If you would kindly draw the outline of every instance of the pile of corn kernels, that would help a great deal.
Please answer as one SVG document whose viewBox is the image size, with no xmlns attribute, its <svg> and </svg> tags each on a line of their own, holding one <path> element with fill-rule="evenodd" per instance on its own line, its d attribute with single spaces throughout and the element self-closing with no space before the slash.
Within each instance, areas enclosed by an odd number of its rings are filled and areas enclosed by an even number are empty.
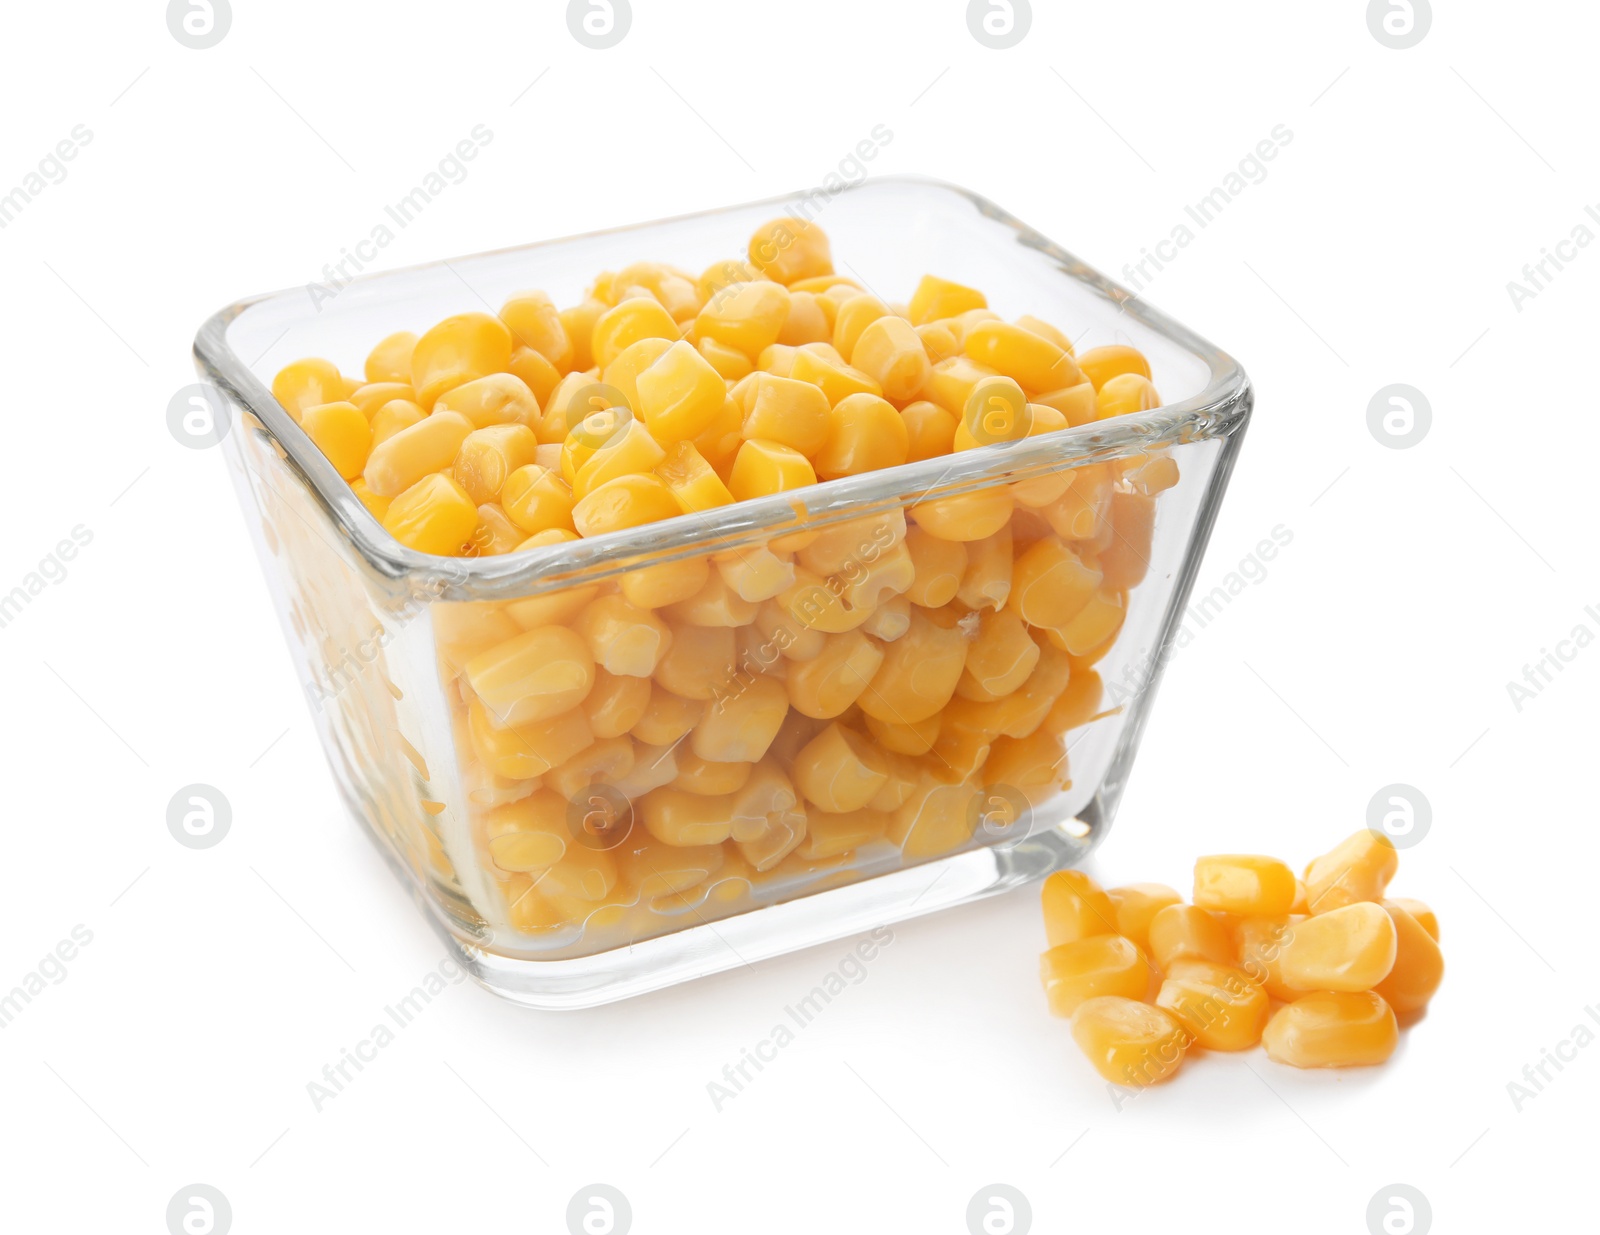
<svg viewBox="0 0 1600 1235">
<path fill-rule="evenodd" d="M 1301 880 L 1279 859 L 1252 855 L 1204 856 L 1196 863 L 1192 904 L 1164 884 L 1136 884 L 1103 891 L 1082 871 L 1051 874 L 1043 886 L 1042 901 L 1049 948 L 1041 958 L 1041 976 L 1053 1014 L 1071 1018 L 1073 1037 L 1100 1074 L 1115 1085 L 1144 1086 L 1170 1078 L 1192 1048 L 1238 1052 L 1262 1043 L 1272 1061 L 1303 1068 L 1382 1064 L 1397 1047 L 1400 1026 L 1421 1016 L 1444 977 L 1437 918 L 1422 901 L 1385 898 L 1399 858 L 1388 838 L 1365 828 L 1308 865 Z"/>
<path fill-rule="evenodd" d="M 640 566 L 612 580 L 504 602 L 436 605 L 433 621 L 480 858 L 520 935 L 609 930 L 623 942 L 750 906 L 751 891 L 848 878 L 867 861 L 923 861 L 975 843 L 976 808 L 999 785 L 1036 804 L 1069 784 L 1064 734 L 1097 718 L 1103 691 L 1094 666 L 1114 644 L 1150 558 L 1157 497 L 1180 479 L 1170 452 L 1157 451 L 930 499 L 878 516 L 775 536 L 765 545 Z M 467 313 L 377 343 L 358 381 L 323 359 L 298 360 L 278 373 L 272 392 L 387 531 L 408 548 L 439 555 L 490 556 L 572 541 L 829 480 L 1037 435 L 1159 405 L 1146 358 L 1116 344 L 1077 353 L 1059 329 L 1031 315 L 1004 322 L 980 291 L 929 274 L 904 304 L 891 304 L 834 271 L 828 239 L 816 225 L 787 217 L 758 228 L 743 259 L 717 262 L 699 276 L 649 261 L 599 275 L 579 304 L 561 310 L 541 291 L 514 295 L 497 314 Z"/>
</svg>

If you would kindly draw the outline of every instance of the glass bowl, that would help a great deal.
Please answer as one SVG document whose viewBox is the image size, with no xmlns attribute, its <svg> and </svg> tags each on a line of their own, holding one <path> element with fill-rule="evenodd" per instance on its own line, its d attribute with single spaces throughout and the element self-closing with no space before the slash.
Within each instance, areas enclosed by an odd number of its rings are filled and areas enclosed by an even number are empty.
<svg viewBox="0 0 1600 1235">
<path fill-rule="evenodd" d="M 1237 362 L 977 194 L 934 181 L 890 178 L 357 278 L 340 289 L 302 288 L 241 300 L 208 319 L 195 339 L 196 367 L 227 407 L 221 444 L 342 796 L 466 969 L 496 994 L 541 1009 L 589 1006 L 994 894 L 1081 860 L 1110 826 L 1250 413 L 1251 389 Z M 289 358 L 316 354 L 352 373 L 378 338 L 465 311 L 488 311 L 527 287 L 574 304 L 596 272 L 648 258 L 695 270 L 741 256 L 755 226 L 779 214 L 811 219 L 830 235 L 841 273 L 892 300 L 929 272 L 982 289 L 1004 317 L 1027 313 L 1058 325 L 1082 349 L 1123 342 L 1144 352 L 1166 404 L 1149 410 L 837 480 L 581 540 L 496 557 L 445 558 L 412 551 L 390 537 L 271 393 L 272 374 Z M 609 736 L 593 708 L 532 722 L 487 690 L 483 658 L 522 633 L 568 622 L 590 601 L 654 576 L 753 577 L 773 560 L 808 565 L 779 594 L 671 621 L 675 712 Z M 882 689 L 886 664 L 942 696 L 952 653 L 964 657 L 993 614 L 958 599 L 936 610 L 895 602 L 908 542 L 929 527 L 967 548 L 963 594 L 984 560 L 1020 570 L 1024 552 L 1073 555 L 1064 579 L 1099 573 L 1071 621 L 1029 630 L 1042 655 L 1023 683 L 1003 699 L 951 697 L 925 718 L 917 696 Z M 699 751 L 754 764 L 741 784 Z M 986 524 L 998 504 L 1015 512 L 998 532 Z M 1049 520 L 1028 500 L 1050 495 Z"/>
</svg>

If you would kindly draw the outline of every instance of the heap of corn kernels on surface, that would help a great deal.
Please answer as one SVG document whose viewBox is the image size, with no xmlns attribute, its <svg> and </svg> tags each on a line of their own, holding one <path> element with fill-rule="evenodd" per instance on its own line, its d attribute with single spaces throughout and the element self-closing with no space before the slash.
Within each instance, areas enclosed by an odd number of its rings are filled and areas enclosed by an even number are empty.
<svg viewBox="0 0 1600 1235">
<path fill-rule="evenodd" d="M 347 377 L 328 359 L 297 360 L 277 373 L 272 392 L 384 527 L 404 546 L 435 555 L 490 556 L 586 537 L 804 486 L 1158 406 L 1147 360 L 1134 348 L 1114 344 L 1077 355 L 1065 334 L 1033 316 L 1005 323 L 977 290 L 929 274 L 905 305 L 891 305 L 834 271 L 828 238 L 816 224 L 784 217 L 761 226 L 749 242 L 747 260 L 720 260 L 699 276 L 651 261 L 599 275 L 580 304 L 561 310 L 542 291 L 514 295 L 496 315 L 475 311 L 446 318 L 420 336 L 399 332 L 380 341 L 365 361 L 365 380 Z M 922 507 L 930 531 L 964 541 L 982 539 L 1009 519 L 1014 495 L 1000 488 Z M 1070 479 L 1045 478 L 1037 507 L 1053 524 L 1070 525 L 1083 503 L 1070 500 Z M 1145 493 L 1167 487 L 1170 464 L 1142 478 Z"/>
<path fill-rule="evenodd" d="M 1042 902 L 1049 949 L 1041 956 L 1041 976 L 1053 1014 L 1071 1018 L 1073 1038 L 1101 1075 L 1116 1086 L 1147 1086 L 1174 1075 L 1189 1050 L 1241 1051 L 1261 1043 L 1272 1061 L 1305 1069 L 1380 1064 L 1397 1048 L 1400 1022 L 1410 1023 L 1422 1014 L 1444 976 L 1437 918 L 1422 901 L 1384 897 L 1399 857 L 1388 838 L 1365 828 L 1309 864 L 1300 880 L 1278 859 L 1251 855 L 1204 856 L 1196 864 L 1192 904 L 1164 884 L 1136 884 L 1104 891 L 1079 870 L 1056 872 L 1043 885 Z"/>
</svg>

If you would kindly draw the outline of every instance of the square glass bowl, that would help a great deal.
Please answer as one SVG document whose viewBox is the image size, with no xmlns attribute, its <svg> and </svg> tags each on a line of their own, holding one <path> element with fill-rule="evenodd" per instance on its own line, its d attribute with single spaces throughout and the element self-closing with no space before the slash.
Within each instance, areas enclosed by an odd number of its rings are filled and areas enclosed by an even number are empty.
<svg viewBox="0 0 1600 1235">
<path fill-rule="evenodd" d="M 358 278 L 329 299 L 298 289 L 242 300 L 207 320 L 195 340 L 196 367 L 229 407 L 223 450 L 342 796 L 465 967 L 488 989 L 528 1007 L 569 1008 L 598 1004 L 999 892 L 1079 861 L 1109 828 L 1250 413 L 1251 388 L 1236 362 L 982 197 L 946 184 L 896 177 Z M 1128 343 L 1146 355 L 1164 406 L 1009 443 L 986 446 L 576 541 L 490 558 L 444 558 L 411 551 L 389 536 L 270 392 L 273 373 L 289 358 L 318 354 L 355 373 L 378 339 L 541 288 L 559 304 L 577 303 L 595 274 L 648 258 L 695 271 L 742 256 L 754 228 L 780 214 L 812 219 L 830 235 L 839 273 L 894 301 L 930 272 L 981 289 L 1005 319 L 1029 313 L 1065 330 L 1078 349 Z M 529 631 L 574 622 L 590 601 L 618 592 L 619 579 L 756 579 L 774 560 L 808 567 L 758 603 L 725 605 L 706 627 L 673 609 L 673 664 L 655 669 L 649 717 L 618 737 L 597 696 L 561 716 L 527 722 L 516 699 L 479 697 L 497 649 Z M 1029 569 L 1058 600 L 1055 629 L 1031 631 L 1042 655 L 1011 695 L 982 702 L 956 696 L 924 717 L 918 690 L 946 696 L 950 670 L 993 619 L 961 599 L 927 610 L 901 602 L 908 535 L 934 532 L 966 549 L 962 596 L 1000 595 L 1027 551 L 1046 545 Z M 741 752 L 754 767 L 716 766 L 694 750 Z"/>
</svg>

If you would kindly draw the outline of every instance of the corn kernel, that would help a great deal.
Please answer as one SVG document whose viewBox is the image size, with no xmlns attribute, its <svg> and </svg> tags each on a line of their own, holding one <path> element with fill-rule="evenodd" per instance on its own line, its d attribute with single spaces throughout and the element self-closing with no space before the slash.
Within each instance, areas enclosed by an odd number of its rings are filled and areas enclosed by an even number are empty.
<svg viewBox="0 0 1600 1235">
<path fill-rule="evenodd" d="M 740 448 L 728 480 L 728 488 L 736 500 L 741 501 L 798 488 L 816 483 L 816 475 L 810 462 L 802 453 L 777 441 L 754 439 L 745 442 Z"/>
<path fill-rule="evenodd" d="M 754 375 L 743 388 L 741 435 L 747 440 L 767 440 L 788 446 L 804 455 L 813 455 L 827 442 L 833 423 L 828 400 L 820 387 L 809 383 L 767 374 Z"/>
<path fill-rule="evenodd" d="M 372 448 L 362 473 L 370 490 L 380 496 L 396 497 L 430 475 L 451 466 L 465 438 L 473 429 L 472 423 L 464 417 L 451 412 L 442 412 L 398 432 Z"/>
<path fill-rule="evenodd" d="M 419 552 L 444 556 L 459 555 L 472 536 L 478 522 L 477 510 L 461 487 L 442 475 L 434 474 L 426 476 L 393 498 L 382 520 L 384 528 L 400 543 Z"/>
<path fill-rule="evenodd" d="M 756 605 L 740 596 L 723 574 L 715 571 L 708 575 L 705 583 L 695 595 L 664 608 L 664 615 L 677 624 L 693 627 L 733 628 L 746 626 L 753 622 L 756 614 Z"/>
<path fill-rule="evenodd" d="M 1393 844 L 1387 837 L 1368 829 L 1363 829 L 1350 836 L 1326 854 L 1313 860 L 1305 870 L 1305 881 L 1310 909 L 1313 914 L 1321 914 L 1360 902 L 1382 901 L 1389 882 L 1398 868 L 1398 854 Z"/>
<path fill-rule="evenodd" d="M 539 419 L 539 406 L 528 386 L 520 379 L 508 373 L 496 373 L 464 383 L 440 394 L 433 407 L 434 414 L 449 411 L 464 416 L 477 428 L 505 424 L 535 425 Z"/>
<path fill-rule="evenodd" d="M 398 400 L 414 402 L 415 392 L 408 382 L 370 382 L 353 391 L 348 400 L 359 408 L 369 423 L 378 410 L 391 401 Z"/>
<path fill-rule="evenodd" d="M 705 584 L 710 572 L 709 562 L 702 557 L 657 563 L 629 570 L 618 579 L 618 585 L 624 597 L 640 608 L 659 609 L 697 594 Z"/>
<path fill-rule="evenodd" d="M 547 295 L 540 291 L 528 291 L 506 300 L 498 315 L 519 345 L 539 353 L 558 370 L 564 372 L 573 368 L 574 346 L 560 313 Z"/>
<path fill-rule="evenodd" d="M 366 485 L 364 479 L 358 477 L 351 481 L 352 491 L 365 508 L 381 523 L 393 499 L 374 495 Z"/>
<path fill-rule="evenodd" d="M 498 501 L 507 478 L 518 469 L 534 462 L 537 440 L 532 430 L 524 424 L 505 424 L 474 430 L 464 438 L 452 465 L 454 479 L 478 505 Z"/>
<path fill-rule="evenodd" d="M 1252 917 L 1285 915 L 1290 912 L 1296 895 L 1296 880 L 1289 867 L 1277 859 L 1255 855 L 1218 855 L 1199 858 L 1195 865 L 1193 903 L 1198 908 Z"/>
<path fill-rule="evenodd" d="M 727 393 L 726 383 L 716 369 L 688 342 L 679 341 L 672 344 L 661 357 L 638 375 L 638 410 L 655 438 L 665 444 L 694 438 L 709 428 L 723 409 Z"/>
<path fill-rule="evenodd" d="M 604 371 L 628 346 L 648 338 L 660 338 L 675 343 L 681 338 L 677 323 L 669 312 L 654 298 L 640 296 L 626 299 L 604 312 L 594 323 L 591 343 L 593 362 Z"/>
<path fill-rule="evenodd" d="M 791 288 L 787 315 L 777 339 L 778 344 L 794 347 L 802 346 L 808 343 L 828 341 L 831 336 L 832 324 L 816 293 L 809 290 Z"/>
<path fill-rule="evenodd" d="M 518 346 L 513 349 L 508 365 L 508 374 L 518 379 L 528 388 L 537 404 L 542 408 L 548 401 L 562 380 L 562 373 L 541 353 L 531 348 Z"/>
<path fill-rule="evenodd" d="M 480 701 L 473 699 L 468 711 L 470 739 L 476 756 L 498 775 L 520 780 L 543 776 L 589 746 L 594 740 L 585 715 L 578 710 L 525 725 L 500 726 Z"/>
<path fill-rule="evenodd" d="M 679 847 L 717 845 L 728 839 L 730 832 L 730 798 L 700 795 L 668 786 L 657 789 L 643 797 L 636 807 L 637 813 L 651 836 L 664 845 Z"/>
<path fill-rule="evenodd" d="M 959 627 L 941 625 L 934 612 L 917 609 L 911 614 L 911 627 L 904 637 L 886 646 L 882 664 L 859 700 L 863 712 L 881 719 L 909 725 L 939 712 L 951 699 L 966 663 L 967 641 Z"/>
<path fill-rule="evenodd" d="M 1160 909 L 1151 919 L 1149 929 L 1150 953 L 1158 965 L 1165 969 L 1176 959 L 1191 958 L 1229 965 L 1233 959 L 1233 948 L 1225 924 L 1209 912 L 1191 905 L 1177 904 Z"/>
<path fill-rule="evenodd" d="M 1087 565 L 1061 539 L 1052 536 L 1041 539 L 1016 558 L 1010 602 L 1024 621 L 1034 626 L 1059 627 L 1069 622 L 1087 605 L 1101 583 L 1101 572 Z"/>
<path fill-rule="evenodd" d="M 1113 994 L 1086 999 L 1072 1014 L 1072 1032 L 1076 1044 L 1104 1079 L 1118 1086 L 1147 1086 L 1167 1079 L 1178 1070 L 1189 1043 L 1189 1032 L 1166 1010 Z"/>
<path fill-rule="evenodd" d="M 888 826 L 889 816 L 882 810 L 864 809 L 843 813 L 829 813 L 808 805 L 805 812 L 807 823 L 805 837 L 795 851 L 802 859 L 815 860 L 846 855 L 861 847 L 882 839 Z"/>
<path fill-rule="evenodd" d="M 925 383 L 932 369 L 932 363 L 922 337 L 905 319 L 892 315 L 882 315 L 864 325 L 845 354 L 849 356 L 851 366 L 879 384 L 885 398 L 895 403 L 904 403 L 916 396 Z M 836 326 L 835 340 L 837 346 L 839 335 Z"/>
<path fill-rule="evenodd" d="M 495 865 L 505 872 L 542 872 L 564 857 L 572 841 L 567 825 L 567 802 L 556 793 L 541 789 L 521 801 L 497 808 L 485 815 L 485 834 L 488 850 Z"/>
<path fill-rule="evenodd" d="M 515 551 L 526 537 L 525 532 L 509 519 L 502 507 L 495 503 L 482 503 L 477 508 L 478 520 L 470 538 L 470 552 L 480 556 L 498 556 Z"/>
<path fill-rule="evenodd" d="M 701 758 L 715 761 L 752 763 L 761 759 L 776 736 L 789 707 L 785 685 L 771 677 L 759 675 L 745 683 L 736 685 L 720 698 L 713 701 L 690 739 L 693 752 Z"/>
<path fill-rule="evenodd" d="M 582 702 L 594 683 L 595 661 L 581 637 L 565 627 L 551 626 L 528 631 L 475 657 L 465 665 L 465 675 L 475 694 L 500 725 L 520 725 L 565 713 Z"/>
<path fill-rule="evenodd" d="M 792 284 L 833 274 L 830 243 L 821 228 L 810 222 L 794 217 L 782 217 L 763 224 L 752 235 L 748 248 L 749 261 L 766 277 L 780 283 Z"/>
<path fill-rule="evenodd" d="M 935 321 L 913 327 L 927 354 L 931 367 L 962 353 L 962 341 L 948 323 L 941 321 Z"/>
<path fill-rule="evenodd" d="M 1440 939 L 1439 923 L 1436 915 L 1432 909 L 1422 901 L 1411 898 L 1390 898 L 1383 903 L 1398 907 L 1411 915 L 1436 942 Z"/>
<path fill-rule="evenodd" d="M 389 382 L 410 384 L 412 378 L 412 354 L 418 338 L 413 332 L 401 331 L 387 336 L 372 349 L 365 361 L 364 372 L 369 383 Z"/>
<path fill-rule="evenodd" d="M 939 608 L 953 600 L 967 568 L 969 547 L 960 542 L 940 538 L 919 525 L 908 529 L 905 544 L 912 558 L 914 571 L 913 582 L 907 593 L 912 603 L 927 608 Z"/>
<path fill-rule="evenodd" d="M 573 353 L 568 372 L 580 372 L 590 369 L 595 363 L 592 344 L 594 328 L 600 318 L 609 307 L 605 302 L 590 297 L 570 308 L 561 310 L 559 316 L 572 344 Z"/>
<path fill-rule="evenodd" d="M 651 337 L 641 340 L 624 348 L 602 373 L 602 385 L 611 387 L 617 392 L 616 405 L 639 409 L 638 377 L 678 344 L 672 340 Z"/>
<path fill-rule="evenodd" d="M 1154 1003 L 1169 1012 L 1190 1034 L 1194 1044 L 1210 1050 L 1235 1051 L 1248 1049 L 1259 1043 L 1270 1012 L 1270 1000 L 1263 989 L 1247 980 L 1244 974 L 1217 967 L 1215 971 L 1182 975 L 1169 975 L 1162 983 Z"/>
<path fill-rule="evenodd" d="M 634 744 L 628 737 L 616 736 L 597 740 L 582 752 L 553 770 L 543 779 L 545 787 L 554 791 L 569 802 L 584 805 L 588 809 L 581 821 L 581 830 L 595 841 L 615 841 L 615 828 L 627 825 L 628 820 L 618 820 L 615 805 L 606 794 L 591 794 L 587 792 L 597 785 L 610 785 L 630 775 L 634 761 Z"/>
<path fill-rule="evenodd" d="M 1101 933 L 1049 948 L 1040 958 L 1040 973 L 1051 1014 L 1068 1018 L 1088 999 L 1104 996 L 1116 996 L 1131 1000 L 1142 1000 L 1151 984 L 1152 971 L 1148 961 L 1134 943 L 1118 934 Z"/>
<path fill-rule="evenodd" d="M 694 323 L 697 338 L 714 340 L 736 350 L 753 362 L 764 350 L 778 341 L 791 311 L 791 295 L 781 284 L 766 279 L 733 284 L 718 291 L 709 298 Z"/>
<path fill-rule="evenodd" d="M 976 635 L 969 644 L 963 673 L 957 685 L 957 694 L 966 699 L 981 702 L 990 702 L 1012 693 L 1026 681 L 1040 659 L 1040 650 L 1021 620 L 1009 610 L 985 610 L 979 617 Z"/>
<path fill-rule="evenodd" d="M 858 630 L 823 636 L 826 641 L 822 650 L 812 658 L 790 665 L 785 685 L 791 705 L 804 716 L 825 720 L 842 715 L 860 699 L 884 662 L 884 650 Z"/>
<path fill-rule="evenodd" d="M 1397 930 L 1393 919 L 1380 903 L 1360 902 L 1317 914 L 1294 926 L 1283 946 L 1280 968 L 1284 985 L 1297 990 L 1357 992 L 1371 990 L 1389 974 L 1395 964 L 1397 949 Z"/>
<path fill-rule="evenodd" d="M 1281 1008 L 1271 1017 L 1261 1037 L 1269 1058 L 1275 1062 L 1301 1068 L 1357 1066 L 1382 1063 L 1391 1056 L 1398 1042 L 1398 1027 L 1393 1010 L 1377 993 L 1367 992 L 1318 992 L 1305 995 Z"/>
<path fill-rule="evenodd" d="M 733 631 L 724 627 L 682 626 L 675 630 L 673 640 L 657 665 L 654 678 L 666 690 L 690 700 L 709 701 L 726 690 L 736 670 L 736 645 Z"/>
<path fill-rule="evenodd" d="M 998 532 L 1010 519 L 1015 507 L 1014 497 L 1005 487 L 991 485 L 962 495 L 921 502 L 910 508 L 910 515 L 918 524 L 940 538 L 967 542 L 981 540 Z"/>
<path fill-rule="evenodd" d="M 617 478 L 651 472 L 665 457 L 666 453 L 644 424 L 636 420 L 630 420 L 587 458 L 577 470 L 572 486 L 573 497 L 580 501 L 602 485 Z"/>
<path fill-rule="evenodd" d="M 650 699 L 644 715 L 630 730 L 631 735 L 641 742 L 668 747 L 677 742 L 698 724 L 705 710 L 704 702 L 689 699 L 672 693 L 657 683 L 652 681 Z"/>
<path fill-rule="evenodd" d="M 1049 322 L 1032 315 L 1022 315 L 1015 320 L 1015 325 L 1042 337 L 1057 345 L 1070 356 L 1075 354 L 1075 350 L 1067 335 Z"/>
<path fill-rule="evenodd" d="M 1150 410 L 1160 406 L 1160 397 L 1150 380 L 1140 375 L 1129 373 L 1116 376 L 1106 381 L 1098 390 L 1095 420 L 1103 420 L 1118 416 Z"/>
<path fill-rule="evenodd" d="M 977 823 L 973 788 L 966 784 L 948 784 L 924 775 L 916 784 L 912 792 L 892 814 L 886 838 L 900 849 L 904 858 L 915 861 L 935 857 L 965 846 L 970 842 Z"/>
<path fill-rule="evenodd" d="M 572 511 L 573 524 L 581 536 L 590 537 L 677 516 L 680 512 L 677 500 L 663 482 L 652 474 L 620 476 L 601 485 L 575 504 Z"/>
<path fill-rule="evenodd" d="M 1080 669 L 1074 666 L 1067 684 L 1053 705 L 1043 724 L 1052 732 L 1063 733 L 1086 724 L 1097 716 L 1103 699 L 1103 682 L 1099 674 L 1090 669 Z"/>
<path fill-rule="evenodd" d="M 676 788 L 705 796 L 719 796 L 733 794 L 744 787 L 749 778 L 754 764 L 749 762 L 717 761 L 704 759 L 689 750 L 680 749 L 676 755 L 677 771 L 672 783 Z"/>
<path fill-rule="evenodd" d="M 954 317 L 969 310 L 987 308 L 987 301 L 983 294 L 975 289 L 930 274 L 923 277 L 913 295 L 909 305 L 910 320 L 915 325 Z"/>
<path fill-rule="evenodd" d="M 361 475 L 371 447 L 372 432 L 367 420 L 358 407 L 350 402 L 336 402 L 306 408 L 301 415 L 300 423 L 303 430 L 345 480 L 353 480 Z"/>
<path fill-rule="evenodd" d="M 864 736 L 834 722 L 810 741 L 795 757 L 791 770 L 795 787 L 804 798 L 823 811 L 839 814 L 860 810 L 872 802 L 889 778 L 883 759 Z"/>
<path fill-rule="evenodd" d="M 1113 344 L 1087 350 L 1076 357 L 1076 363 L 1083 375 L 1098 391 L 1111 379 L 1123 374 L 1135 374 L 1148 379 L 1151 375 L 1148 362 L 1138 350 L 1127 345 Z"/>
<path fill-rule="evenodd" d="M 1047 406 L 1062 414 L 1070 427 L 1076 427 L 1094 421 L 1098 410 L 1097 395 L 1093 384 L 1085 380 L 1073 386 L 1035 394 L 1033 400 L 1034 405 Z"/>
<path fill-rule="evenodd" d="M 550 469 L 534 462 L 517 468 L 508 474 L 501 487 L 501 504 L 513 521 L 527 532 L 535 533 L 552 528 L 574 529 L 572 492 L 565 482 Z"/>
<path fill-rule="evenodd" d="M 615 887 L 617 876 L 614 860 L 606 850 L 576 844 L 569 847 L 562 859 L 547 869 L 536 885 L 537 891 L 548 899 L 569 898 L 581 902 L 593 903 L 603 901 Z M 584 912 L 581 906 L 577 912 Z"/>
<path fill-rule="evenodd" d="M 401 431 L 422 421 L 426 415 L 418 405 L 409 400 L 397 399 L 386 403 L 375 412 L 370 423 L 375 447 Z"/>
<path fill-rule="evenodd" d="M 346 397 L 345 380 L 335 364 L 319 358 L 309 358 L 294 362 L 280 370 L 274 379 L 272 389 L 274 396 L 296 423 L 300 422 L 303 412 L 309 408 L 343 401 Z"/>
<path fill-rule="evenodd" d="M 1148 951 L 1150 926 L 1155 915 L 1168 906 L 1182 904 L 1181 896 L 1176 890 L 1158 883 L 1137 883 L 1107 890 L 1106 894 L 1115 912 L 1115 928 L 1118 933 L 1130 939 L 1143 950 Z"/>
<path fill-rule="evenodd" d="M 715 568 L 729 588 L 740 598 L 748 602 L 759 602 L 778 595 L 793 583 L 795 572 L 793 561 L 788 555 L 779 555 L 763 545 L 718 555 L 714 560 Z"/>
<path fill-rule="evenodd" d="M 882 388 L 873 378 L 845 362 L 834 350 L 824 344 L 809 344 L 797 349 L 788 376 L 793 380 L 807 382 L 821 389 L 830 406 L 852 395 L 861 394 L 883 395 Z"/>
<path fill-rule="evenodd" d="M 476 379 L 505 371 L 510 359 L 513 343 L 511 333 L 498 318 L 476 312 L 449 317 L 435 325 L 417 340 L 412 353 L 412 383 L 417 392 L 419 405 L 426 411 L 431 411 L 438 396 Z"/>
<path fill-rule="evenodd" d="M 870 394 L 855 394 L 842 399 L 831 409 L 827 441 L 814 456 L 815 471 L 824 480 L 900 465 L 907 460 L 909 439 L 905 425 L 896 409 L 884 398 Z"/>
<path fill-rule="evenodd" d="M 593 600 L 573 621 L 572 628 L 586 643 L 595 665 L 611 674 L 636 678 L 650 678 L 671 643 L 672 633 L 652 611 L 634 606 L 620 595 L 605 595 Z"/>
<path fill-rule="evenodd" d="M 710 338 L 700 338 L 696 344 L 697 349 L 710 366 L 726 381 L 738 381 L 754 371 L 754 364 L 750 358 L 737 349 Z"/>
<path fill-rule="evenodd" d="M 652 687 L 647 679 L 613 674 L 597 666 L 594 684 L 581 706 L 597 739 L 619 737 L 629 733 L 644 717 L 650 703 Z"/>
<path fill-rule="evenodd" d="M 1093 595 L 1083 609 L 1062 627 L 1048 629 L 1047 634 L 1055 645 L 1074 656 L 1087 656 L 1115 638 L 1126 618 L 1126 602 L 1123 593 L 1109 594 L 1102 588 Z"/>
<path fill-rule="evenodd" d="M 1014 571 L 1013 534 L 1009 523 L 991 535 L 967 544 L 968 562 L 955 598 L 970 610 L 997 610 L 1006 605 L 1012 589 Z"/>
<path fill-rule="evenodd" d="M 1052 949 L 1087 937 L 1116 932 L 1116 914 L 1108 896 L 1091 877 L 1081 871 L 1069 869 L 1055 872 L 1046 878 L 1041 887 L 1041 902 L 1047 938 Z"/>
<path fill-rule="evenodd" d="M 1076 384 L 1082 380 L 1077 365 L 1066 351 L 1048 339 L 1021 327 L 998 321 L 981 321 L 968 331 L 963 341 L 963 350 L 972 360 L 1014 380 L 1027 390 L 1035 392 L 1051 391 Z"/>
<path fill-rule="evenodd" d="M 1409 1017 L 1424 1010 L 1442 981 L 1444 969 L 1443 958 L 1434 935 L 1398 901 L 1385 901 L 1382 905 L 1393 921 L 1396 933 L 1395 961 L 1388 975 L 1373 988 L 1401 1018 Z"/>
</svg>

